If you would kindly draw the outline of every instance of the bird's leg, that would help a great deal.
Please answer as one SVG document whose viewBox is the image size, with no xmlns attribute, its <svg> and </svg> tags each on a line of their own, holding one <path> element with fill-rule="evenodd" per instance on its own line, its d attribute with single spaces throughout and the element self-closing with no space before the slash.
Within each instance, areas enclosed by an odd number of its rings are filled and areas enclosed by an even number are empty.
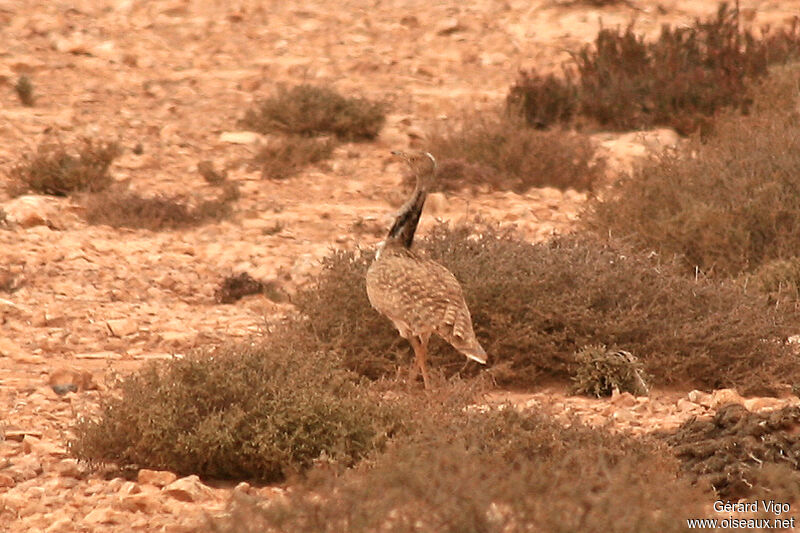
<svg viewBox="0 0 800 533">
<path fill-rule="evenodd" d="M 409 377 L 408 379 L 409 383 L 414 383 L 417 379 L 420 344 L 418 339 L 415 335 L 410 335 L 407 337 L 414 351 L 415 356 L 415 360 L 411 364 L 409 371 Z"/>
<path fill-rule="evenodd" d="M 419 350 L 416 355 L 417 362 L 422 374 L 425 389 L 429 389 L 430 385 L 425 364 L 427 356 L 427 348 L 430 337 L 430 333 L 419 335 Z"/>
</svg>

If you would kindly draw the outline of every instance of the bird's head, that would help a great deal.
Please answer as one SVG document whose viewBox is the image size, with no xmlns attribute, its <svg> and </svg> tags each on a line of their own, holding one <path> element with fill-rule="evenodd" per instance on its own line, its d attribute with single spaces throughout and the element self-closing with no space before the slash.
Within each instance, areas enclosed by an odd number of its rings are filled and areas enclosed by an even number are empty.
<svg viewBox="0 0 800 533">
<path fill-rule="evenodd" d="M 435 174 L 437 166 L 434 156 L 428 152 L 420 151 L 411 151 L 407 152 L 401 151 L 391 151 L 392 155 L 405 161 L 413 174 L 417 180 L 418 187 L 422 187 L 428 189 Z"/>
</svg>

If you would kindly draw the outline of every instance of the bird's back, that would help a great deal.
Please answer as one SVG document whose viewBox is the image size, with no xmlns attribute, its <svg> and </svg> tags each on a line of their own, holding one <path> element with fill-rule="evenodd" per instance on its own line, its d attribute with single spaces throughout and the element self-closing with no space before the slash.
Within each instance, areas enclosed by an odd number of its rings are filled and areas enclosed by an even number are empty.
<svg viewBox="0 0 800 533">
<path fill-rule="evenodd" d="M 369 268 L 367 275 L 367 290 L 371 305 L 391 319 L 400 330 L 407 329 L 407 333 L 418 335 L 435 332 L 464 354 L 481 362 L 485 362 L 485 353 L 475 337 L 470 314 L 464 299 L 461 286 L 451 272 L 436 262 L 419 256 L 412 251 L 401 246 L 387 246 Z"/>
</svg>

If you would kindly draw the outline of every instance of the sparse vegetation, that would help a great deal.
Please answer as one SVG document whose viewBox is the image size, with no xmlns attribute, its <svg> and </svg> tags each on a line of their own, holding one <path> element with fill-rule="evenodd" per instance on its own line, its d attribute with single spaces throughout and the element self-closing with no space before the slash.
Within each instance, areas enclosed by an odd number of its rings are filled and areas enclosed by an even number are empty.
<svg viewBox="0 0 800 533">
<path fill-rule="evenodd" d="M 737 11 L 722 3 L 715 18 L 704 21 L 697 20 L 693 26 L 673 28 L 665 25 L 658 40 L 649 42 L 635 32 L 632 24 L 624 29 L 601 29 L 593 45 L 587 45 L 574 55 L 562 79 L 541 75 L 535 71 L 523 72 L 508 94 L 508 108 L 522 115 L 531 126 L 542 127 L 579 115 L 605 128 L 624 130 L 650 128 L 658 125 L 671 127 L 684 134 L 699 130 L 708 131 L 715 113 L 726 107 L 747 111 L 752 101 L 751 83 L 767 75 L 769 65 L 800 57 L 800 25 L 797 21 L 789 27 L 757 36 L 740 28 Z"/>
<path fill-rule="evenodd" d="M 696 267 L 709 276 L 733 276 L 758 270 L 761 266 L 776 260 L 789 259 L 797 255 L 797 236 L 800 231 L 800 126 L 797 110 L 791 111 L 791 103 L 799 101 L 797 69 L 782 71 L 773 81 L 760 87 L 760 99 L 756 101 L 750 117 L 729 113 L 719 119 L 715 133 L 704 140 L 694 139 L 683 154 L 668 153 L 636 170 L 632 176 L 619 180 L 584 217 L 585 225 L 600 235 L 610 235 L 627 240 L 643 251 L 654 250 L 666 256 L 675 254 L 681 258 L 686 270 L 693 274 Z"/>
<path fill-rule="evenodd" d="M 610 349 L 603 345 L 591 345 L 581 348 L 576 355 L 576 372 L 574 378 L 573 393 L 584 394 L 596 397 L 611 396 L 614 391 L 623 392 L 628 392 L 637 396 L 647 395 L 649 391 L 641 364 L 633 354 L 622 350 Z"/>
<path fill-rule="evenodd" d="M 752 413 L 739 404 L 730 404 L 720 408 L 714 416 L 701 419 L 692 418 L 675 431 L 661 436 L 673 447 L 675 455 L 682 461 L 682 469 L 689 480 L 712 486 L 721 498 L 735 500 L 779 497 L 779 501 L 794 502 L 800 495 L 800 473 L 796 459 L 800 453 L 800 442 L 796 430 L 800 421 L 800 407 L 789 407 L 763 414 Z"/>
<path fill-rule="evenodd" d="M 283 179 L 293 176 L 309 164 L 314 164 L 330 158 L 336 145 L 335 140 L 328 138 L 321 139 L 296 135 L 288 135 L 273 139 L 266 146 L 262 147 L 253 159 L 253 166 L 261 169 L 263 177 L 273 179 Z"/>
<path fill-rule="evenodd" d="M 227 276 L 222 282 L 215 292 L 215 300 L 219 303 L 227 304 L 235 302 L 247 295 L 259 294 L 263 293 L 269 298 L 274 301 L 279 301 L 283 300 L 283 295 L 278 286 L 273 282 L 264 282 L 254 279 L 248 272 L 243 272 L 237 275 Z"/>
<path fill-rule="evenodd" d="M 415 429 L 396 439 L 386 452 L 370 462 L 340 476 L 321 474 L 294 489 L 282 500 L 261 503 L 256 499 L 241 499 L 233 504 L 231 516 L 214 523 L 217 533 L 270 531 L 315 532 L 409 532 L 413 531 L 462 532 L 586 531 L 590 532 L 683 531 L 685 525 L 674 517 L 699 513 L 707 494 L 676 477 L 677 463 L 657 445 L 604 431 L 588 429 L 576 421 L 568 428 L 542 414 L 518 414 L 514 409 L 483 411 L 438 405 L 430 406 L 420 401 L 407 411 L 414 413 Z"/>
<path fill-rule="evenodd" d="M 602 162 L 593 158 L 594 150 L 588 138 L 582 135 L 560 131 L 537 131 L 511 116 L 491 113 L 480 116 L 476 115 L 469 117 L 455 130 L 434 132 L 429 139 L 429 150 L 439 159 L 439 169 L 437 175 L 437 186 L 444 190 L 468 187 L 524 192 L 533 187 L 551 186 L 562 189 L 573 188 L 579 190 L 591 189 L 594 182 L 603 176 L 604 166 Z"/>
<path fill-rule="evenodd" d="M 65 196 L 74 192 L 96 192 L 106 190 L 113 182 L 113 178 L 109 175 L 108 170 L 113 160 L 121 154 L 120 146 L 115 142 L 103 142 L 85 138 L 75 153 L 60 144 L 41 143 L 35 154 L 26 154 L 22 161 L 11 170 L 12 184 L 8 191 L 15 196 L 29 191 L 56 196 Z"/>
<path fill-rule="evenodd" d="M 305 470 L 318 460 L 347 467 L 382 445 L 396 423 L 396 414 L 365 388 L 360 386 L 353 375 L 340 369 L 332 356 L 319 351 L 302 337 L 276 333 L 267 341 L 223 348 L 207 353 L 197 353 L 159 365 L 150 365 L 120 381 L 118 395 L 107 395 L 101 402 L 99 416 L 80 419 L 75 428 L 76 437 L 70 444 L 71 452 L 80 459 L 94 463 L 113 463 L 121 467 L 168 469 L 178 473 L 227 478 L 275 481 Z"/>
<path fill-rule="evenodd" d="M 238 196 L 235 185 L 224 190 L 220 198 L 202 201 L 194 208 L 190 207 L 186 199 L 181 197 L 167 197 L 163 196 L 143 197 L 131 191 L 119 191 L 114 189 L 104 192 L 87 196 L 83 199 L 86 220 L 91 224 L 103 224 L 115 227 L 146 229 L 154 231 L 194 226 L 212 221 L 222 220 L 232 213 L 232 203 Z"/>
<path fill-rule="evenodd" d="M 26 106 L 33 106 L 35 102 L 34 89 L 32 81 L 27 76 L 23 75 L 17 79 L 14 88 L 21 103 Z"/>
<path fill-rule="evenodd" d="M 346 97 L 331 88 L 302 84 L 289 89 L 280 86 L 275 95 L 260 102 L 254 109 L 248 110 L 242 122 L 243 127 L 265 134 L 279 133 L 309 136 L 332 134 L 341 140 L 352 141 L 371 140 L 377 136 L 385 121 L 385 104 L 366 99 Z"/>
<path fill-rule="evenodd" d="M 797 378 L 798 370 L 791 348 L 783 341 L 794 332 L 794 314 L 769 308 L 747 296 L 737 284 L 687 278 L 675 262 L 636 252 L 618 244 L 612 247 L 588 238 L 565 238 L 533 246 L 512 233 L 489 226 L 462 225 L 451 229 L 442 224 L 417 246 L 452 271 L 462 284 L 477 335 L 493 363 L 492 373 L 500 385 L 532 385 L 547 377 L 566 380 L 574 373 L 575 351 L 588 344 L 616 345 L 637 355 L 656 384 L 677 384 L 708 388 L 733 385 L 743 391 L 766 391 L 776 384 Z M 297 293 L 293 301 L 301 312 L 310 318 L 316 343 L 322 348 L 341 354 L 348 368 L 373 378 L 394 373 L 397 364 L 409 362 L 410 348 L 388 322 L 370 307 L 362 284 L 372 254 L 337 251 L 325 261 L 323 272 L 312 286 Z M 434 336 L 429 347 L 433 370 L 451 374 L 464 367 L 463 357 Z"/>
</svg>

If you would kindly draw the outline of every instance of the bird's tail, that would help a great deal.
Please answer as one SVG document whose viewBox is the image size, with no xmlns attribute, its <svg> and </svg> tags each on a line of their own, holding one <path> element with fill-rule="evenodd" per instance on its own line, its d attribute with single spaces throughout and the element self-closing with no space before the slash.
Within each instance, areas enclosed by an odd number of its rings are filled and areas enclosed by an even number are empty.
<svg viewBox="0 0 800 533">
<path fill-rule="evenodd" d="M 481 364 L 487 364 L 487 355 L 485 351 L 480 344 L 475 343 L 475 345 L 460 350 L 466 357 L 477 362 Z"/>
</svg>

